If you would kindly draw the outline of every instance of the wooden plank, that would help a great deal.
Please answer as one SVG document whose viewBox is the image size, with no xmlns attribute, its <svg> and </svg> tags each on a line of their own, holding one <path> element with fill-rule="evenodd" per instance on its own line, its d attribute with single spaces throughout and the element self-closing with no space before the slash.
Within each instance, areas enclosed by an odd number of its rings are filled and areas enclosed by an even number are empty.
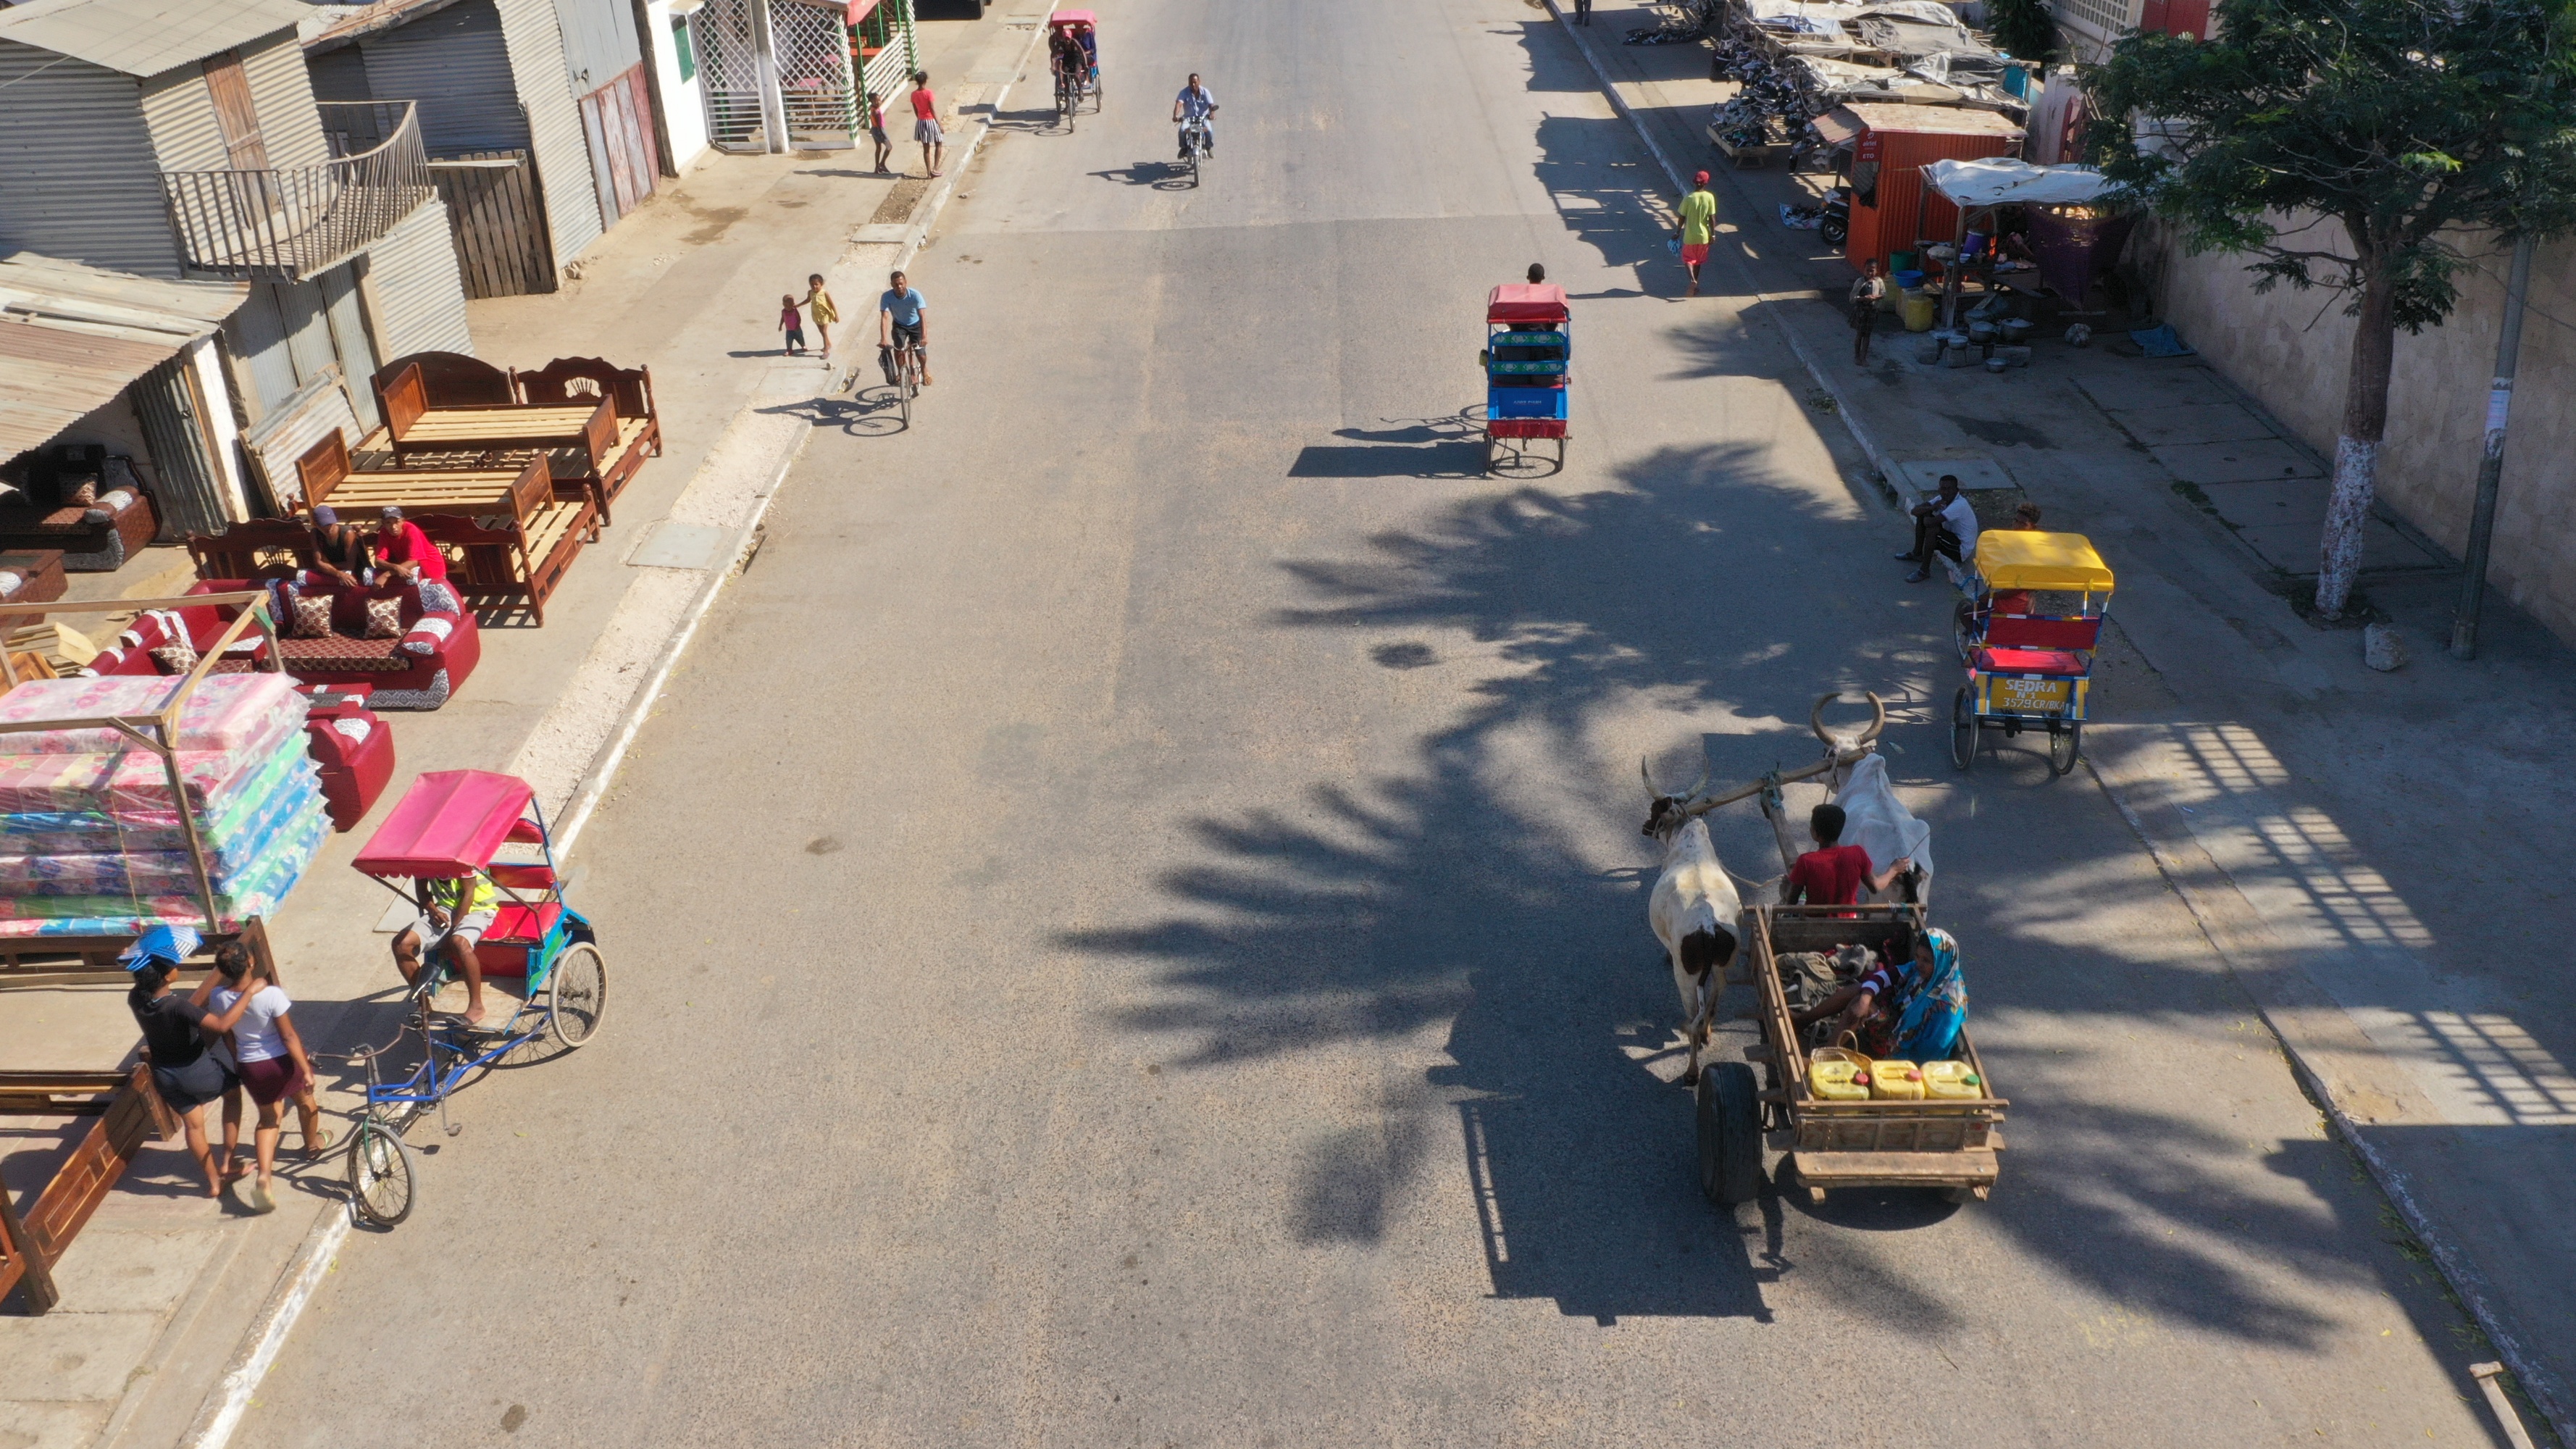
<svg viewBox="0 0 2576 1449">
<path fill-rule="evenodd" d="M 1799 1183 L 1821 1187 L 1890 1186 L 1990 1186 L 1999 1177 L 1999 1160 L 1992 1150 L 1904 1153 L 1846 1153 L 1800 1149 L 1791 1156 Z"/>
<path fill-rule="evenodd" d="M 23 1286 L 30 1316 L 42 1316 L 59 1303 L 59 1293 L 51 1278 L 51 1256 L 34 1242 L 21 1221 L 5 1183 L 0 1183 L 0 1298 L 4 1298 L 11 1289 Z"/>
</svg>

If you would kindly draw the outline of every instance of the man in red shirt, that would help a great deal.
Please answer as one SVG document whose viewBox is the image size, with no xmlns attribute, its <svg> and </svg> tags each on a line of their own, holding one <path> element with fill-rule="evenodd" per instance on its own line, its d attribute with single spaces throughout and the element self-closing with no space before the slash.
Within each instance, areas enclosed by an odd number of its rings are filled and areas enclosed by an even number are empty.
<svg viewBox="0 0 2576 1449">
<path fill-rule="evenodd" d="M 388 569 L 410 584 L 426 579 L 446 583 L 448 578 L 446 558 L 417 525 L 407 521 L 399 507 L 386 506 L 381 511 L 376 541 L 378 558 Z"/>
<path fill-rule="evenodd" d="M 1910 858 L 1900 858 L 1883 873 L 1872 874 L 1870 857 L 1862 847 L 1837 844 L 1847 819 L 1843 808 L 1829 803 L 1817 806 L 1811 815 L 1811 835 L 1819 848 L 1799 856 L 1781 885 L 1782 904 L 1847 905 L 1856 903 L 1863 884 L 1873 893 L 1883 893 L 1894 880 L 1911 868 Z"/>
</svg>

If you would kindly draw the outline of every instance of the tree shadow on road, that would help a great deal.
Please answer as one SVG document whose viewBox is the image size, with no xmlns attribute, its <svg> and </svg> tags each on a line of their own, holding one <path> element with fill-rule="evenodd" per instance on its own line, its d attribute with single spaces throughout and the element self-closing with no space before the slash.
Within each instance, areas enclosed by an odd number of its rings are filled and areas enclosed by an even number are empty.
<svg viewBox="0 0 2576 1449">
<path fill-rule="evenodd" d="M 1987 887 L 1947 886 L 1935 906 L 1975 946 L 1981 1046 L 2021 1102 L 2005 1186 L 1972 1220 L 1902 1194 L 1836 1196 L 1822 1209 L 1770 1197 L 1735 1218 L 1707 1206 L 1694 1181 L 1691 1097 L 1667 1081 L 1678 1001 L 1641 916 L 1652 867 L 1602 868 L 1644 812 L 1632 771 L 1591 735 L 1601 714 L 1646 702 L 1671 713 L 1657 769 L 1679 776 L 1703 752 L 1721 781 L 1811 756 L 1805 711 L 1818 691 L 1920 678 L 1943 657 L 1941 609 L 1891 583 L 1816 600 L 1809 575 L 1851 540 L 1842 500 L 1776 479 L 1751 448 L 1667 449 L 1619 469 L 1623 486 L 1574 496 L 1527 488 L 1460 501 L 1422 527 L 1374 536 L 1359 556 L 1284 562 L 1296 600 L 1275 616 L 1281 626 L 1386 634 L 1399 663 L 1479 651 L 1495 668 L 1464 688 L 1455 723 L 1420 740 L 1418 769 L 1399 776 L 1317 782 L 1293 817 L 1266 809 L 1186 821 L 1200 858 L 1161 881 L 1173 908 L 1163 919 L 1068 934 L 1077 949 L 1162 963 L 1162 998 L 1118 1018 L 1129 1031 L 1181 1040 L 1178 1067 L 1402 1041 L 1446 1024 L 1448 1064 L 1382 1096 L 1376 1122 L 1301 1145 L 1289 1221 L 1305 1243 L 1373 1243 L 1449 1151 L 1461 1150 L 1494 1290 L 1604 1322 L 1638 1314 L 1767 1318 L 1765 1287 L 1796 1273 L 1840 1309 L 1931 1332 L 1973 1317 L 1945 1266 L 1852 1250 L 1854 1230 L 1942 1233 L 1933 1256 L 1993 1237 L 2100 1295 L 2225 1338 L 2317 1350 L 2331 1325 L 2256 1263 L 2324 1282 L 2374 1281 L 2334 1218 L 2364 1199 L 2347 1184 L 2315 1184 L 2333 1206 L 2258 1189 L 2209 1165 L 2226 1148 L 2183 1100 L 2169 1110 L 2115 1091 L 2034 1043 L 2122 1016 L 2200 1021 L 2244 1010 L 2233 984 L 2198 958 L 2087 938 L 2067 917 L 2163 897 L 2154 876 L 2094 869 L 2062 805 L 2036 804 L 1977 835 Z M 1908 713 L 1886 736 L 1899 784 L 1918 790 L 1952 780 L 1922 694 L 1895 690 Z M 1564 759 L 1579 788 L 1609 789 L 1606 826 L 1570 827 L 1525 764 Z M 1722 853 L 1750 865 L 1772 849 L 1757 815 L 1718 823 Z M 1959 789 L 1918 806 L 1939 830 L 1963 828 L 1979 800 Z"/>
</svg>

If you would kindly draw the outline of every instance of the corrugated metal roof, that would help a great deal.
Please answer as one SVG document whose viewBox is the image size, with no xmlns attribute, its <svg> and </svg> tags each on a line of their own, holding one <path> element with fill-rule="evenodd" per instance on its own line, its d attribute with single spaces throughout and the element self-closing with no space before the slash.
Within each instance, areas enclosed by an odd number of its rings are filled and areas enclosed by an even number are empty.
<svg viewBox="0 0 2576 1449">
<path fill-rule="evenodd" d="M 248 284 L 236 282 L 175 282 L 106 271 L 19 251 L 0 258 L 0 459 L 40 446 L 193 340 L 210 334 L 245 299 Z"/>
<path fill-rule="evenodd" d="M 146 77 L 223 52 L 279 30 L 295 28 L 311 11 L 298 0 L 35 0 L 0 10 L 0 37 L 64 54 L 136 77 Z"/>
</svg>

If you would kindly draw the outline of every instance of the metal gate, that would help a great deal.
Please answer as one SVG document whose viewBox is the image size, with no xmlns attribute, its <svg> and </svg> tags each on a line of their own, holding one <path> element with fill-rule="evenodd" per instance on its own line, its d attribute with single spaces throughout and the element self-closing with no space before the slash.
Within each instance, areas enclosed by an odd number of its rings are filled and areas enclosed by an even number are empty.
<svg viewBox="0 0 2576 1449">
<path fill-rule="evenodd" d="M 731 151 L 762 151 L 770 148 L 763 117 L 764 60 L 758 11 L 764 8 L 789 147 L 850 148 L 861 128 L 843 0 L 821 5 L 792 0 L 710 0 L 693 18 L 692 32 L 700 47 L 701 76 L 712 144 Z"/>
</svg>

